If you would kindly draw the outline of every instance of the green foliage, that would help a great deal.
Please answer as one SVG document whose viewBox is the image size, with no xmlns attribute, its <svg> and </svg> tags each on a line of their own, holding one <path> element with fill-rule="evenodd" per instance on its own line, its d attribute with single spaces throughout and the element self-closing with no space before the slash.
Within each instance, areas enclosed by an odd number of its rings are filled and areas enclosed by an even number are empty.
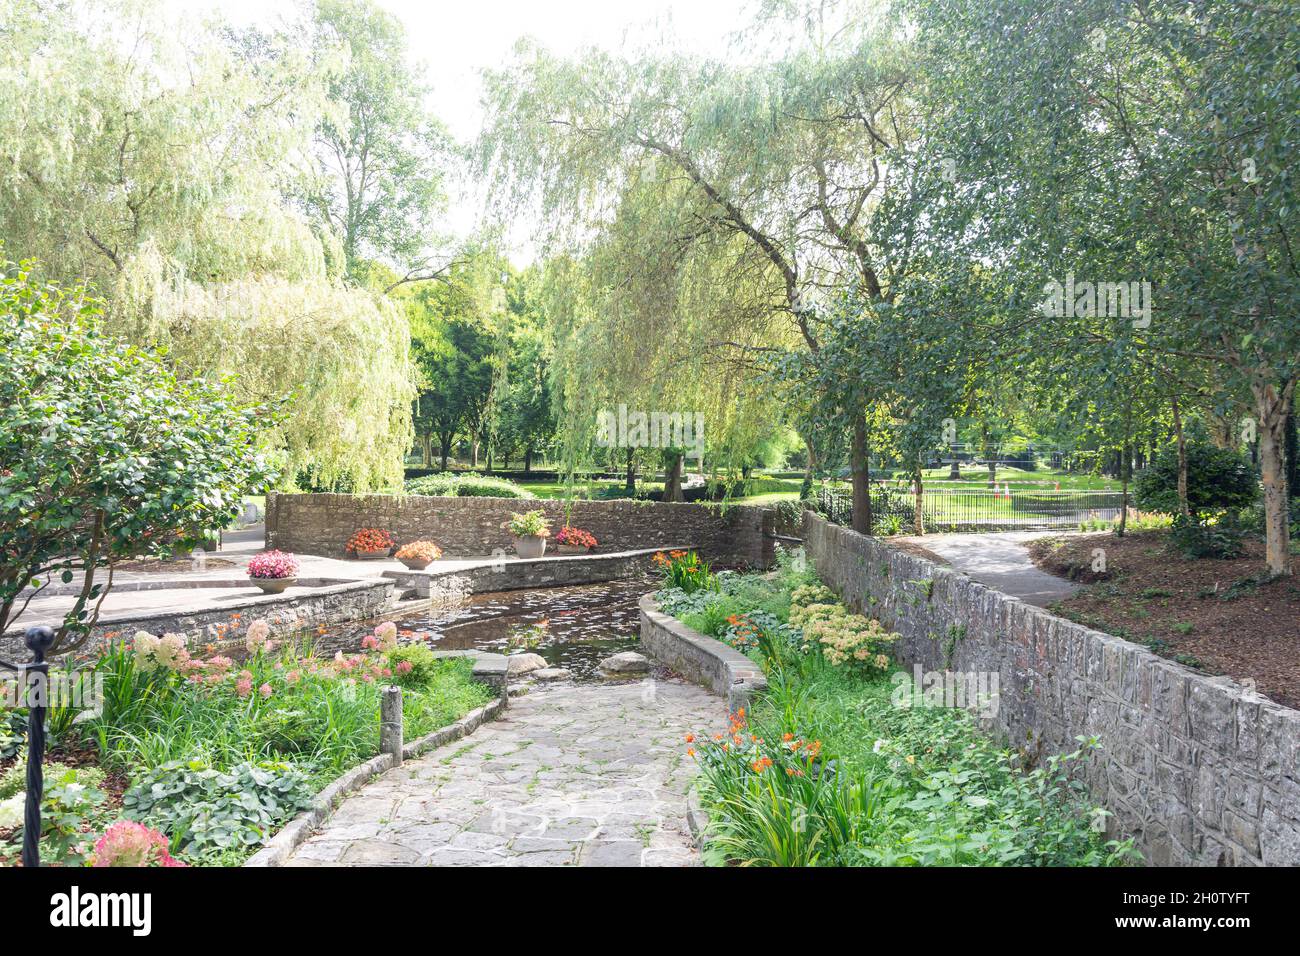
<svg viewBox="0 0 1300 956">
<path fill-rule="evenodd" d="M 41 832 L 40 849 L 43 864 L 75 866 L 84 864 L 91 852 L 95 834 L 114 817 L 113 811 L 106 806 L 107 797 L 101 789 L 104 774 L 93 768 L 75 768 L 57 764 L 48 764 L 45 768 L 45 788 L 41 806 Z M 11 865 L 20 857 L 23 829 L 21 825 L 14 830 L 10 843 L 0 847 L 0 863 Z"/>
<path fill-rule="evenodd" d="M 168 761 L 140 776 L 123 796 L 123 815 L 169 834 L 173 851 L 195 863 L 216 862 L 233 851 L 246 851 L 262 844 L 277 828 L 309 805 L 313 789 L 309 775 L 292 764 L 280 762 L 242 763 L 224 772 L 197 761 Z"/>
<path fill-rule="evenodd" d="M 535 494 L 515 483 L 505 479 L 479 475 L 462 475 L 451 473 L 442 473 L 408 480 L 405 486 L 407 493 L 432 496 L 518 498 L 534 498 Z"/>
<path fill-rule="evenodd" d="M 921 705 L 909 678 L 901 672 L 888 681 L 832 666 L 821 653 L 774 655 L 769 644 L 756 651 L 768 671 L 769 691 L 755 702 L 752 713 L 732 715 L 730 728 L 717 739 L 707 730 L 693 736 L 692 748 L 701 765 L 700 792 L 710 816 L 709 862 L 780 866 L 829 865 L 1115 865 L 1135 858 L 1130 841 L 1106 841 L 1095 825 L 1106 813 L 1087 804 L 1075 765 L 1096 749 L 1096 741 L 1081 741 L 1080 748 L 1026 772 L 1016 755 L 985 738 L 965 710 Z M 660 606 L 708 610 L 725 601 L 744 617 L 761 621 L 765 612 L 745 609 L 737 594 L 758 595 L 787 583 L 787 604 L 796 620 L 809 608 L 817 618 L 835 597 L 803 568 L 784 567 L 775 581 L 754 576 L 724 578 L 722 597 L 659 592 Z"/>
<path fill-rule="evenodd" d="M 550 532 L 550 525 L 544 510 L 537 509 L 522 513 L 513 513 L 508 523 L 509 532 L 516 537 L 546 537 Z"/>
<path fill-rule="evenodd" d="M 52 785 L 72 784 L 93 789 L 102 789 L 106 774 L 95 766 L 71 766 L 55 761 L 46 761 L 42 768 L 47 789 Z M 21 760 L 0 774 L 0 800 L 8 798 L 25 790 L 26 761 Z"/>
<path fill-rule="evenodd" d="M 703 559 L 694 551 L 673 551 L 668 553 L 658 552 L 652 557 L 654 562 L 662 572 L 664 589 L 678 589 L 688 594 L 703 590 L 716 590 L 718 586 L 717 578 L 711 571 L 709 563 Z"/>
<path fill-rule="evenodd" d="M 1184 515 L 1176 514 L 1172 520 L 1169 536 L 1170 546 L 1189 558 L 1233 559 L 1242 554 L 1242 532 L 1230 522 L 1213 522 L 1199 514 Z"/>
<path fill-rule="evenodd" d="M 1188 510 L 1197 515 L 1247 507 L 1258 499 L 1258 484 L 1248 460 L 1237 451 L 1197 442 L 1190 442 L 1186 445 Z M 1167 446 L 1159 452 L 1151 466 L 1138 473 L 1135 479 L 1134 496 L 1138 507 L 1146 511 L 1175 515 L 1180 511 L 1178 495 L 1178 455 L 1176 446 Z"/>
<path fill-rule="evenodd" d="M 0 630 L 9 626 L 33 594 L 52 581 L 68 584 L 85 572 L 85 586 L 61 622 L 56 650 L 72 649 L 87 638 L 105 591 L 94 572 L 110 562 L 144 552 L 163 554 L 197 544 L 234 521 L 246 494 L 261 491 L 274 476 L 258 446 L 265 410 L 232 401 L 224 384 L 198 378 L 181 381 L 154 352 L 136 349 L 102 332 L 99 302 L 80 289 L 63 290 L 37 281 L 26 263 L 0 273 L 0 555 Z"/>
</svg>

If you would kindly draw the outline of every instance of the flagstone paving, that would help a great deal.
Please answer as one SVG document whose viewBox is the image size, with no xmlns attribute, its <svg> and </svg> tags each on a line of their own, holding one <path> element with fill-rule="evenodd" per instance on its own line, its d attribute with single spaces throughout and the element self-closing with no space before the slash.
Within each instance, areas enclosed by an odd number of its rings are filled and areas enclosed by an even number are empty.
<svg viewBox="0 0 1300 956">
<path fill-rule="evenodd" d="M 346 800 L 325 824 L 286 861 L 286 866 L 409 865 L 523 866 L 691 866 L 700 863 L 686 824 L 686 794 L 696 770 L 682 738 L 689 732 L 713 731 L 726 721 L 725 702 L 701 688 L 678 681 L 648 679 L 642 682 L 545 688 L 511 700 L 503 716 L 462 739 L 389 771 Z"/>
</svg>

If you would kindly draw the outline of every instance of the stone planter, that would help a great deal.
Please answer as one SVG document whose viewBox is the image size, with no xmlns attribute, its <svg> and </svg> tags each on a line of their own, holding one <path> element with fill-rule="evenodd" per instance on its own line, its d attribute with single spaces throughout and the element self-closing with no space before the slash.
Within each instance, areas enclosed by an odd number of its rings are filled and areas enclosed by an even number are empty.
<svg viewBox="0 0 1300 956">
<path fill-rule="evenodd" d="M 276 578 L 260 578 L 250 577 L 250 581 L 265 593 L 270 594 L 279 594 L 284 592 L 288 588 L 296 584 L 296 577 Z"/>
<path fill-rule="evenodd" d="M 531 559 L 540 558 L 545 554 L 547 538 L 539 536 L 516 537 L 514 544 L 517 556 L 522 559 Z"/>
<path fill-rule="evenodd" d="M 382 549 L 371 551 L 360 551 L 348 552 L 352 558 L 360 560 L 378 560 L 387 559 L 390 555 L 390 549 Z"/>
<path fill-rule="evenodd" d="M 593 549 L 586 547 L 564 544 L 557 544 L 556 549 L 557 553 L 563 555 L 589 554 Z"/>
<path fill-rule="evenodd" d="M 419 571 L 426 569 L 429 565 L 433 563 L 433 559 L 415 558 L 397 558 L 408 570 Z"/>
</svg>

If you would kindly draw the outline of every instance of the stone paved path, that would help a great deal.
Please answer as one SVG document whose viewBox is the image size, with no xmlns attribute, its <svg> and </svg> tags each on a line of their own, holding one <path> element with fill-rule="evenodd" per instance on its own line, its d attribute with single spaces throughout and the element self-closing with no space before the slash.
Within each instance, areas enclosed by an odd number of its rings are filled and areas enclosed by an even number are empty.
<svg viewBox="0 0 1300 956">
<path fill-rule="evenodd" d="M 941 534 L 901 538 L 926 548 L 947 560 L 952 567 L 967 574 L 973 579 L 1036 606 L 1045 607 L 1074 593 L 1079 585 L 1040 570 L 1033 563 L 1024 544 L 1038 537 L 1061 535 L 1058 531 L 1043 532 L 1008 532 L 965 534 Z"/>
<path fill-rule="evenodd" d="M 285 865 L 689 866 L 699 864 L 685 821 L 686 794 L 695 769 L 685 751 L 684 734 L 719 729 L 727 717 L 724 701 L 701 688 L 676 681 L 649 681 L 611 685 L 586 685 L 549 688 L 512 699 L 505 714 L 467 737 L 388 772 L 346 800 L 324 826 L 297 850 Z"/>
</svg>

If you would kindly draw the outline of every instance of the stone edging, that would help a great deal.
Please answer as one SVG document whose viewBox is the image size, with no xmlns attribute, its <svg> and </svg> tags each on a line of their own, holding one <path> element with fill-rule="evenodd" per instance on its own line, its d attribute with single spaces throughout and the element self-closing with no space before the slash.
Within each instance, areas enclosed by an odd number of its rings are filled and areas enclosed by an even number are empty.
<svg viewBox="0 0 1300 956">
<path fill-rule="evenodd" d="M 758 665 L 733 648 L 688 627 L 673 617 L 661 611 L 652 594 L 645 594 L 639 601 L 642 646 L 652 655 L 692 682 L 708 688 L 727 699 L 728 708 L 733 712 L 742 707 L 747 707 L 754 693 L 766 690 L 767 682 Z"/>
<path fill-rule="evenodd" d="M 323 824 L 344 798 L 359 790 L 373 777 L 392 768 L 392 757 L 388 754 L 380 754 L 342 774 L 314 796 L 309 807 L 279 830 L 262 848 L 244 863 L 244 867 L 278 867 Z M 403 746 L 403 759 L 411 759 L 445 744 L 470 734 L 486 721 L 496 718 L 506 705 L 506 698 L 499 698 L 471 712 L 455 722 Z"/>
</svg>

